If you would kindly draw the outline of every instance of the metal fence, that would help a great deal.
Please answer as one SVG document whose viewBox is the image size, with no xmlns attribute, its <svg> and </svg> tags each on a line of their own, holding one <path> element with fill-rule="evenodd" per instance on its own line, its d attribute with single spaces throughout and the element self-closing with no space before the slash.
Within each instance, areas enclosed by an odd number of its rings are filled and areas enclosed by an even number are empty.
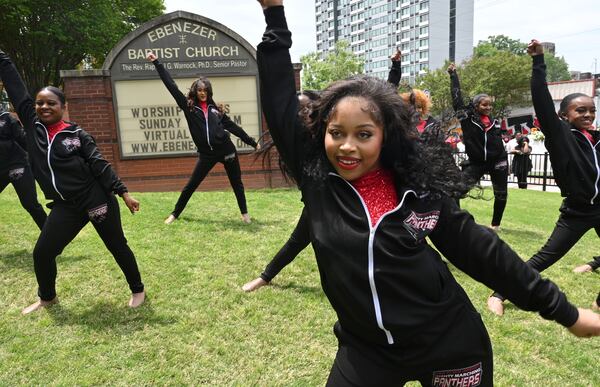
<svg viewBox="0 0 600 387">
<path fill-rule="evenodd" d="M 550 163 L 549 154 L 546 152 L 542 154 L 531 154 L 530 156 L 532 163 L 532 168 L 528 175 L 527 180 L 528 185 L 541 186 L 543 191 L 545 191 L 547 187 L 556 187 L 557 185 L 554 179 L 552 167 Z M 465 152 L 457 152 L 454 157 L 458 165 L 467 159 Z M 510 172 L 508 179 L 508 183 L 517 183 L 517 178 Z M 512 166 L 513 155 L 508 155 L 509 167 Z M 490 181 L 489 175 L 485 174 L 481 179 L 485 181 Z"/>
</svg>

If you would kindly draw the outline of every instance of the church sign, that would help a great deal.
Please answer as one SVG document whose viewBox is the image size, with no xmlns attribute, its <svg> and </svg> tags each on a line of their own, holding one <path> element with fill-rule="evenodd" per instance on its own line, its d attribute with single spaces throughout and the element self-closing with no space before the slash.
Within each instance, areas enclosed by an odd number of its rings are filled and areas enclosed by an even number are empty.
<svg viewBox="0 0 600 387">
<path fill-rule="evenodd" d="M 177 11 L 152 20 L 129 34 L 110 52 L 103 67 L 110 72 L 121 156 L 123 159 L 191 155 L 197 151 L 190 135 L 184 115 L 160 79 L 152 63 L 145 58 L 152 51 L 172 76 L 182 93 L 186 94 L 192 82 L 200 76 L 207 76 L 212 83 L 215 103 L 222 104 L 225 113 L 252 137 L 258 139 L 261 132 L 261 120 L 258 93 L 258 74 L 255 49 L 241 37 L 226 27 L 210 19 L 182 11 Z M 232 140 L 240 151 L 252 149 L 233 135 Z"/>
</svg>

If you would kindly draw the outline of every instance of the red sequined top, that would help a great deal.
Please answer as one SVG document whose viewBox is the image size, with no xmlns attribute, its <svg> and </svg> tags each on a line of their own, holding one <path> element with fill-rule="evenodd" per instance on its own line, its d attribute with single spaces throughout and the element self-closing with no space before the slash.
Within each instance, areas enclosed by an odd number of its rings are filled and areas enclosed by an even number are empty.
<svg viewBox="0 0 600 387">
<path fill-rule="evenodd" d="M 398 203 L 397 195 L 394 183 L 393 175 L 391 171 L 383 169 L 376 169 L 351 182 L 354 187 L 359 193 L 366 205 L 371 219 L 372 226 L 375 226 L 383 214 L 390 211 L 396 207 Z"/>
</svg>

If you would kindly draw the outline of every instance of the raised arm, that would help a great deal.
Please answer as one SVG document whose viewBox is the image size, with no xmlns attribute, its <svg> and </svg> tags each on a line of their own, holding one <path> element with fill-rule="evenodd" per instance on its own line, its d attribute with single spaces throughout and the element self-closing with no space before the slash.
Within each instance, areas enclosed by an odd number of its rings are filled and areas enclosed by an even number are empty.
<svg viewBox="0 0 600 387">
<path fill-rule="evenodd" d="M 228 115 L 223 114 L 221 122 L 225 130 L 226 130 L 242 140 L 245 144 L 252 146 L 253 148 L 257 148 L 258 143 L 243 130 L 243 129 L 230 119 Z"/>
<path fill-rule="evenodd" d="M 546 66 L 544 61 L 543 48 L 537 40 L 532 40 L 527 47 L 527 52 L 532 58 L 533 63 L 532 67 L 531 90 L 532 100 L 535 112 L 540 124 L 540 128 L 545 135 L 552 137 L 561 129 L 561 121 L 556 113 L 554 103 L 547 86 L 546 77 Z"/>
<path fill-rule="evenodd" d="M 447 69 L 448 74 L 449 72 L 451 83 L 451 94 L 453 107 L 456 112 L 465 108 L 462 96 L 460 84 L 455 64 L 451 63 Z"/>
<path fill-rule="evenodd" d="M 461 210 L 452 199 L 446 199 L 440 220 L 430 238 L 437 250 L 458 268 L 476 280 L 501 293 L 521 309 L 539 312 L 542 317 L 556 321 L 566 327 L 572 327 L 578 319 L 579 313 L 577 309 L 567 301 L 566 297 L 555 284 L 548 280 L 541 278 L 539 274 L 523 262 L 514 251 L 493 232 L 475 223 L 471 215 Z M 600 330 L 600 319 L 597 326 Z"/>
<path fill-rule="evenodd" d="M 283 0 L 260 0 L 264 13 L 267 26 L 261 42 L 257 49 L 257 57 L 259 70 L 261 98 L 262 107 L 271 135 L 280 155 L 290 170 L 296 182 L 300 183 L 302 166 L 302 140 L 305 130 L 298 117 L 298 102 L 293 69 L 289 52 L 292 43 L 291 38 L 291 33 L 288 29 L 283 6 Z"/>
<path fill-rule="evenodd" d="M 18 115 L 21 121 L 27 130 L 32 129 L 37 119 L 35 111 L 34 102 L 25 85 L 14 64 L 8 55 L 1 50 L 0 51 L 0 77 L 7 92 L 8 96 Z"/>
<path fill-rule="evenodd" d="M 179 89 L 177 85 L 169 73 L 164 67 L 158 60 L 157 56 L 153 53 L 148 53 L 147 59 L 153 63 L 161 79 L 168 90 L 175 100 L 180 109 L 184 111 L 188 111 L 188 103 L 187 98 Z"/>
<path fill-rule="evenodd" d="M 399 49 L 391 56 L 392 66 L 389 72 L 387 82 L 393 84 L 397 89 L 401 79 L 402 74 L 401 69 L 401 57 L 402 53 Z"/>
</svg>

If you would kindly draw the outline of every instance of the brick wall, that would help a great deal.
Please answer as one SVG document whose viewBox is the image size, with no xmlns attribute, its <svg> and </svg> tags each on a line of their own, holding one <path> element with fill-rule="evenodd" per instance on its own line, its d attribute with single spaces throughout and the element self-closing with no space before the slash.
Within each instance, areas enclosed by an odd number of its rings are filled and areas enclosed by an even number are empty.
<svg viewBox="0 0 600 387">
<path fill-rule="evenodd" d="M 104 157 L 108 160 L 121 178 L 131 191 L 180 191 L 187 181 L 195 165 L 197 157 L 172 157 L 130 160 L 122 160 L 120 157 L 115 115 L 113 107 L 111 82 L 109 72 L 102 70 L 86 70 L 82 71 L 62 71 L 69 119 L 78 124 L 94 136 Z M 239 154 L 243 181 L 246 188 L 265 188 L 282 187 L 288 185 L 282 177 L 276 162 L 273 158 L 269 165 L 263 167 L 262 159 L 256 160 L 254 154 Z M 222 165 L 218 163 L 197 190 L 217 190 L 230 189 L 227 176 Z M 300 64 L 294 64 L 296 87 L 300 90 Z M 267 128 L 263 117 L 263 129 Z"/>
</svg>

